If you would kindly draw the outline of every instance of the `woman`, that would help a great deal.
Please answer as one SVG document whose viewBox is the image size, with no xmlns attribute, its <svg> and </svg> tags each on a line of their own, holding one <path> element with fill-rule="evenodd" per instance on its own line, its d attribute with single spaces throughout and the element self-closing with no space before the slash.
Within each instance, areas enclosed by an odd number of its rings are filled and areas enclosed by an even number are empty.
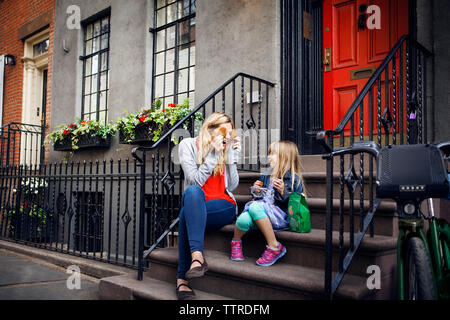
<svg viewBox="0 0 450 320">
<path fill-rule="evenodd" d="M 236 164 L 240 147 L 239 138 L 232 138 L 235 132 L 233 122 L 228 115 L 221 113 L 213 113 L 205 120 L 200 131 L 199 137 L 183 139 L 179 146 L 179 160 L 184 173 L 184 192 L 182 200 L 182 208 L 180 212 L 178 245 L 179 249 L 179 260 L 176 292 L 179 299 L 191 299 L 196 295 L 188 283 L 189 279 L 203 276 L 208 267 L 203 254 L 203 243 L 205 229 L 217 229 L 233 222 L 237 212 L 236 200 L 231 192 L 238 186 L 239 178 Z"/>
</svg>

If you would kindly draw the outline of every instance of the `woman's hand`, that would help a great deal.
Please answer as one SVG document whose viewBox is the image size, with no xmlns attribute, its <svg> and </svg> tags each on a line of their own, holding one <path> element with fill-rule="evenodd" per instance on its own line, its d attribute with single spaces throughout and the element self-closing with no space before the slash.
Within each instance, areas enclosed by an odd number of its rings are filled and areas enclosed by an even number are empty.
<svg viewBox="0 0 450 320">
<path fill-rule="evenodd" d="M 232 149 L 240 149 L 241 145 L 240 141 L 240 137 L 235 137 L 234 139 L 234 143 L 232 145 Z"/>
<path fill-rule="evenodd" d="M 284 189 L 285 185 L 283 180 L 281 179 L 274 179 L 273 181 L 273 185 L 275 189 L 279 192 L 282 197 L 284 197 Z"/>
<path fill-rule="evenodd" d="M 224 138 L 222 135 L 218 135 L 212 140 L 211 145 L 211 146 L 214 151 L 219 153 L 223 151 L 224 149 L 224 145 L 223 140 L 224 142 Z"/>
</svg>

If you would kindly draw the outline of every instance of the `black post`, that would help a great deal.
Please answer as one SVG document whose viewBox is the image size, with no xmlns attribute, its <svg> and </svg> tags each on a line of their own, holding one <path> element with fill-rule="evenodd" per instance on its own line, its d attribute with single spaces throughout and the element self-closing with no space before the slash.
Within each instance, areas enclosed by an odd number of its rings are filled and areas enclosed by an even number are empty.
<svg viewBox="0 0 450 320">
<path fill-rule="evenodd" d="M 6 165 L 9 165 L 9 161 L 11 145 L 11 136 L 10 138 L 11 132 L 10 128 L 8 125 L 8 130 L 7 143 L 7 147 L 6 145 L 7 150 L 6 161 Z"/>
<path fill-rule="evenodd" d="M 333 222 L 333 158 L 330 154 L 330 156 L 327 160 L 327 177 L 326 188 L 327 192 L 326 205 L 326 237 L 325 252 L 326 256 L 325 269 L 325 298 L 331 300 L 332 298 L 332 262 L 333 246 L 332 242 Z M 333 149 L 333 138 L 332 133 L 329 137 L 328 143 L 331 150 Z"/>
<path fill-rule="evenodd" d="M 140 189 L 140 202 L 139 225 L 139 238 L 138 261 L 138 280 L 142 281 L 143 277 L 143 268 L 144 234 L 145 212 L 145 178 L 146 174 L 145 170 L 146 158 L 146 151 L 143 152 L 141 163 L 138 165 L 141 166 Z"/>
</svg>

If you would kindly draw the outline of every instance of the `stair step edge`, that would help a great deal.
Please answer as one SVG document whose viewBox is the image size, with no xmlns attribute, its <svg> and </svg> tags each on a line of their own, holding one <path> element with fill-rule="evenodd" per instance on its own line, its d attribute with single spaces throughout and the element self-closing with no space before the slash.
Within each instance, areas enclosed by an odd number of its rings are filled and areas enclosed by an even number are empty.
<svg viewBox="0 0 450 320">
<path fill-rule="evenodd" d="M 393 201 L 383 200 L 378 207 L 377 212 L 389 212 L 396 211 L 396 203 Z M 322 207 L 326 205 L 326 198 L 311 198 L 313 197 L 307 198 L 308 207 L 313 208 L 318 207 Z M 240 194 L 234 194 L 235 199 L 239 202 L 244 201 L 251 201 L 252 197 L 249 193 L 244 195 Z M 354 205 L 354 210 L 359 210 L 360 206 L 360 199 L 355 197 L 353 205 Z M 334 209 L 339 208 L 340 206 L 340 199 L 333 198 L 333 205 Z M 350 208 L 350 200 L 345 198 L 344 203 L 344 208 Z M 370 204 L 370 200 L 364 199 L 364 209 L 367 210 Z"/>
<path fill-rule="evenodd" d="M 286 288 L 297 291 L 304 292 L 308 292 L 314 295 L 322 295 L 324 286 L 324 271 L 319 269 L 293 265 L 280 262 L 270 267 L 261 267 L 247 260 L 240 262 L 231 262 L 227 254 L 212 250 L 205 250 L 205 257 L 208 263 L 209 269 L 208 273 L 234 278 L 240 281 L 249 281 L 268 285 L 281 288 Z M 348 299 L 363 299 L 371 294 L 367 288 L 366 283 L 366 278 L 360 277 L 355 275 L 347 274 L 338 291 L 336 297 Z M 156 263 L 161 262 L 175 266 L 178 264 L 178 252 L 177 248 L 166 248 L 154 250 L 150 256 L 151 263 Z"/>
<path fill-rule="evenodd" d="M 310 180 L 315 179 L 319 179 L 321 180 L 326 179 L 327 175 L 328 174 L 324 171 L 309 171 L 302 173 L 302 177 L 305 179 Z M 252 180 L 252 183 L 254 180 L 258 180 L 261 175 L 261 173 L 257 173 L 239 172 L 239 176 L 240 180 Z M 339 180 L 340 176 L 340 172 L 338 171 L 334 171 L 333 174 L 334 180 L 340 181 Z M 368 171 L 364 171 L 364 176 L 366 184 L 369 182 L 368 180 L 370 176 L 370 172 Z M 372 176 L 375 182 L 376 177 L 376 173 L 375 172 Z M 359 169 L 358 171 L 358 177 L 359 175 Z M 344 175 L 346 174 L 345 172 Z"/>
<path fill-rule="evenodd" d="M 278 239 L 281 242 L 285 241 L 292 244 L 293 243 L 305 244 L 325 248 L 325 230 L 321 229 L 311 229 L 311 233 L 299 233 L 287 231 L 278 231 L 276 234 Z M 375 252 L 396 250 L 397 246 L 397 237 L 384 236 L 375 234 L 373 238 L 367 235 L 364 238 L 359 250 L 366 252 Z M 230 240 L 234 230 L 234 223 L 221 228 L 219 231 L 229 235 Z M 339 247 L 339 231 L 333 231 L 333 247 Z M 349 243 L 349 232 L 344 232 L 344 247 L 348 247 Z"/>
<path fill-rule="evenodd" d="M 129 273 L 129 274 L 104 278 L 100 280 L 99 288 L 104 288 L 102 290 L 111 290 L 115 287 L 119 288 L 119 291 L 127 288 L 135 299 L 156 300 L 177 300 L 175 280 L 174 283 L 172 283 L 149 277 L 144 273 L 144 276 L 142 281 L 137 280 L 136 273 Z M 195 293 L 196 295 L 195 300 L 232 300 L 231 298 L 195 289 Z M 118 296 L 117 298 L 127 298 Z"/>
</svg>

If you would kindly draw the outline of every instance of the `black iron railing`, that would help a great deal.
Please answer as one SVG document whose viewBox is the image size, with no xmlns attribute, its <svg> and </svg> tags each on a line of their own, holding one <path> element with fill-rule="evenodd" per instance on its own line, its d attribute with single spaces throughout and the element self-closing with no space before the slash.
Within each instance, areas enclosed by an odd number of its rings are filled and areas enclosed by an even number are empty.
<svg viewBox="0 0 450 320">
<path fill-rule="evenodd" d="M 141 196 L 136 188 L 142 178 L 137 171 L 137 161 L 128 159 L 115 161 L 112 159 L 100 161 L 67 162 L 33 165 L 0 166 L 0 238 L 42 248 L 92 259 L 137 268 L 137 227 L 140 223 L 136 208 Z M 152 195 L 144 195 L 147 201 Z M 145 205 L 144 210 L 150 210 Z"/>
<path fill-rule="evenodd" d="M 223 84 L 192 110 L 190 114 L 176 124 L 153 145 L 149 147 L 138 146 L 132 150 L 133 157 L 138 160 L 138 165 L 141 169 L 141 181 L 139 195 L 146 194 L 147 190 L 151 190 L 153 195 L 150 213 L 146 214 L 144 197 L 140 197 L 140 211 L 138 263 L 138 279 L 142 280 L 144 268 L 144 263 L 151 252 L 157 247 L 166 245 L 168 236 L 174 229 L 178 222 L 178 213 L 181 202 L 183 174 L 177 158 L 176 146 L 171 139 L 179 140 L 184 137 L 192 137 L 198 134 L 201 124 L 195 121 L 197 113 L 201 113 L 204 119 L 213 112 L 218 111 L 226 113 L 233 119 L 242 143 L 241 157 L 238 164 L 238 168 L 246 170 L 259 170 L 266 153 L 270 138 L 278 139 L 270 135 L 269 88 L 275 86 L 271 82 L 243 73 L 238 73 Z M 153 174 L 150 179 L 146 179 L 149 171 Z M 143 153 L 138 156 L 138 151 Z"/>
<path fill-rule="evenodd" d="M 0 166 L 25 164 L 27 165 L 43 163 L 44 161 L 44 148 L 43 144 L 44 140 L 43 129 L 42 125 L 25 124 L 23 123 L 13 122 L 7 124 L 0 128 Z"/>
<path fill-rule="evenodd" d="M 427 142 L 427 97 L 426 92 L 427 58 L 432 55 L 429 51 L 407 35 L 401 37 L 397 43 L 373 74 L 348 110 L 336 129 L 324 131 L 317 136 L 329 154 L 333 148 L 352 145 L 355 140 L 367 140 L 377 142 L 380 147 L 392 144 L 409 144 Z M 349 159 L 339 155 L 339 183 L 340 187 L 339 204 L 339 259 L 336 273 L 333 278 L 333 209 L 334 159 L 327 155 L 323 156 L 327 161 L 327 170 L 326 237 L 325 286 L 325 296 L 331 299 L 338 288 L 356 253 L 367 231 L 370 230 L 370 236 L 374 237 L 373 218 L 381 201 L 374 197 L 374 175 L 373 156 L 366 160 L 361 153 L 358 157 L 350 154 Z M 344 201 L 347 193 L 349 200 L 348 219 L 349 223 L 348 246 L 344 246 L 344 219 L 345 211 Z M 359 205 L 355 209 L 355 198 L 359 189 Z M 355 226 L 355 217 L 359 218 L 359 226 Z M 348 170 L 343 169 L 347 164 Z"/>
</svg>

